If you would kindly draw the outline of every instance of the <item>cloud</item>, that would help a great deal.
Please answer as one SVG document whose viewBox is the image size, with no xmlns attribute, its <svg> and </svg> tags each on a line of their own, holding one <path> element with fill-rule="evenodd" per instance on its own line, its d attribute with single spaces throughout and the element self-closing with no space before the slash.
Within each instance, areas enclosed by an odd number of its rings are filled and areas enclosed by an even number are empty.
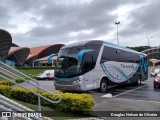
<svg viewBox="0 0 160 120">
<path fill-rule="evenodd" d="M 115 21 L 120 20 L 121 23 L 119 28 L 120 38 L 122 45 L 129 45 L 130 43 L 129 39 L 136 39 L 144 37 L 144 33 L 154 33 L 154 35 L 158 34 L 159 27 L 160 27 L 159 23 L 160 15 L 158 14 L 160 2 L 157 0 L 152 1 L 150 0 L 102 0 L 80 0 L 82 1 L 74 0 L 34 0 L 36 1 L 28 0 L 23 1 L 21 0 L 11 0 L 13 1 L 5 0 L 1 0 L 0 11 L 1 18 L 0 19 L 0 26 L 3 28 L 8 30 L 12 35 L 14 42 L 22 46 L 36 46 L 52 44 L 60 43 L 67 44 L 71 42 L 92 39 L 102 39 L 107 40 L 111 42 L 116 42 L 116 27 L 114 23 Z M 120 9 L 123 7 L 124 9 Z"/>
<path fill-rule="evenodd" d="M 121 31 L 122 35 L 126 35 L 128 35 L 126 36 L 137 34 L 147 33 L 151 33 L 157 31 L 160 27 L 159 21 L 160 17 L 159 11 L 160 1 L 157 0 L 153 1 L 155 2 L 151 1 L 146 4 L 145 4 L 131 12 L 129 16 L 128 15 L 128 19 L 132 19 L 132 21 L 126 29 L 122 32 Z"/>
</svg>

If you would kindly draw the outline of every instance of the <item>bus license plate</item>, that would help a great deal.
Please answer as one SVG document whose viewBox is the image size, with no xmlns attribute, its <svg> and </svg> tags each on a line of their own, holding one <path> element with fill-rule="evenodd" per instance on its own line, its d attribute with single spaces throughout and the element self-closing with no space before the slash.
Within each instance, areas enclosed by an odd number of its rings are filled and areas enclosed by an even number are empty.
<svg viewBox="0 0 160 120">
<path fill-rule="evenodd" d="M 61 89 L 66 89 L 66 86 L 62 86 Z"/>
</svg>

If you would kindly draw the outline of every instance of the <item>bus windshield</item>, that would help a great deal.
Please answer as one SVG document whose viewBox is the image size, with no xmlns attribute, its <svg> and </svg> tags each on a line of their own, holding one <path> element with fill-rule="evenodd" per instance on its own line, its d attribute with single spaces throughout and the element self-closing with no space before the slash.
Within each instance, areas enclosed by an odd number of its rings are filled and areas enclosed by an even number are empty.
<svg viewBox="0 0 160 120">
<path fill-rule="evenodd" d="M 59 52 L 55 67 L 55 76 L 59 77 L 63 77 L 67 78 L 76 76 L 81 74 L 82 69 L 81 62 L 78 62 L 77 56 L 78 54 L 82 49 L 82 46 L 81 48 L 79 47 L 75 47 L 77 48 L 63 49 L 59 51 L 61 52 Z"/>
</svg>

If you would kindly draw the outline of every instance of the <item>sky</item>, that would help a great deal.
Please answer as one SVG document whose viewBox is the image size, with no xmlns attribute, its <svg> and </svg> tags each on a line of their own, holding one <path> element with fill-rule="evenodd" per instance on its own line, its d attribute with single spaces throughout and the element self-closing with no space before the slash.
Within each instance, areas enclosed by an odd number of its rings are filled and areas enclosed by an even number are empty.
<svg viewBox="0 0 160 120">
<path fill-rule="evenodd" d="M 32 47 L 48 45 L 53 44 L 68 44 L 80 41 L 91 40 L 102 40 L 113 43 L 117 44 L 117 26 L 114 22 L 121 22 L 118 26 L 119 40 L 119 44 L 122 46 L 128 46 L 132 47 L 137 46 L 148 46 L 148 38 L 149 40 L 149 45 L 153 47 L 160 45 L 160 7 L 160 0 L 33 0 L 0 0 L 0 29 L 4 29 L 11 33 L 13 43 L 17 44 L 24 47 Z"/>
</svg>

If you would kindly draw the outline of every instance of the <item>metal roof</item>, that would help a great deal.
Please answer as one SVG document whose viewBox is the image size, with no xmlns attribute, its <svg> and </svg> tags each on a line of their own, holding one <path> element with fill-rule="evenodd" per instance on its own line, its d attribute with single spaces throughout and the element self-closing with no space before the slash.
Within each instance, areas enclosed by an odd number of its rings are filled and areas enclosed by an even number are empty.
<svg viewBox="0 0 160 120">
<path fill-rule="evenodd" d="M 12 38 L 9 32 L 6 31 L 2 29 L 0 29 L 0 61 L 4 61 L 6 58 L 8 54 L 10 48 L 12 44 Z"/>
<path fill-rule="evenodd" d="M 65 45 L 61 44 L 53 44 L 55 45 L 42 46 L 38 47 L 30 48 L 30 53 L 33 54 L 38 55 L 38 58 L 42 58 L 50 55 L 54 53 L 58 53 L 61 47 Z"/>
<path fill-rule="evenodd" d="M 7 59 L 10 60 L 14 61 L 16 64 L 23 64 L 26 60 L 26 59 L 29 54 L 29 48 L 23 47 L 11 47 L 9 51 Z"/>
</svg>

